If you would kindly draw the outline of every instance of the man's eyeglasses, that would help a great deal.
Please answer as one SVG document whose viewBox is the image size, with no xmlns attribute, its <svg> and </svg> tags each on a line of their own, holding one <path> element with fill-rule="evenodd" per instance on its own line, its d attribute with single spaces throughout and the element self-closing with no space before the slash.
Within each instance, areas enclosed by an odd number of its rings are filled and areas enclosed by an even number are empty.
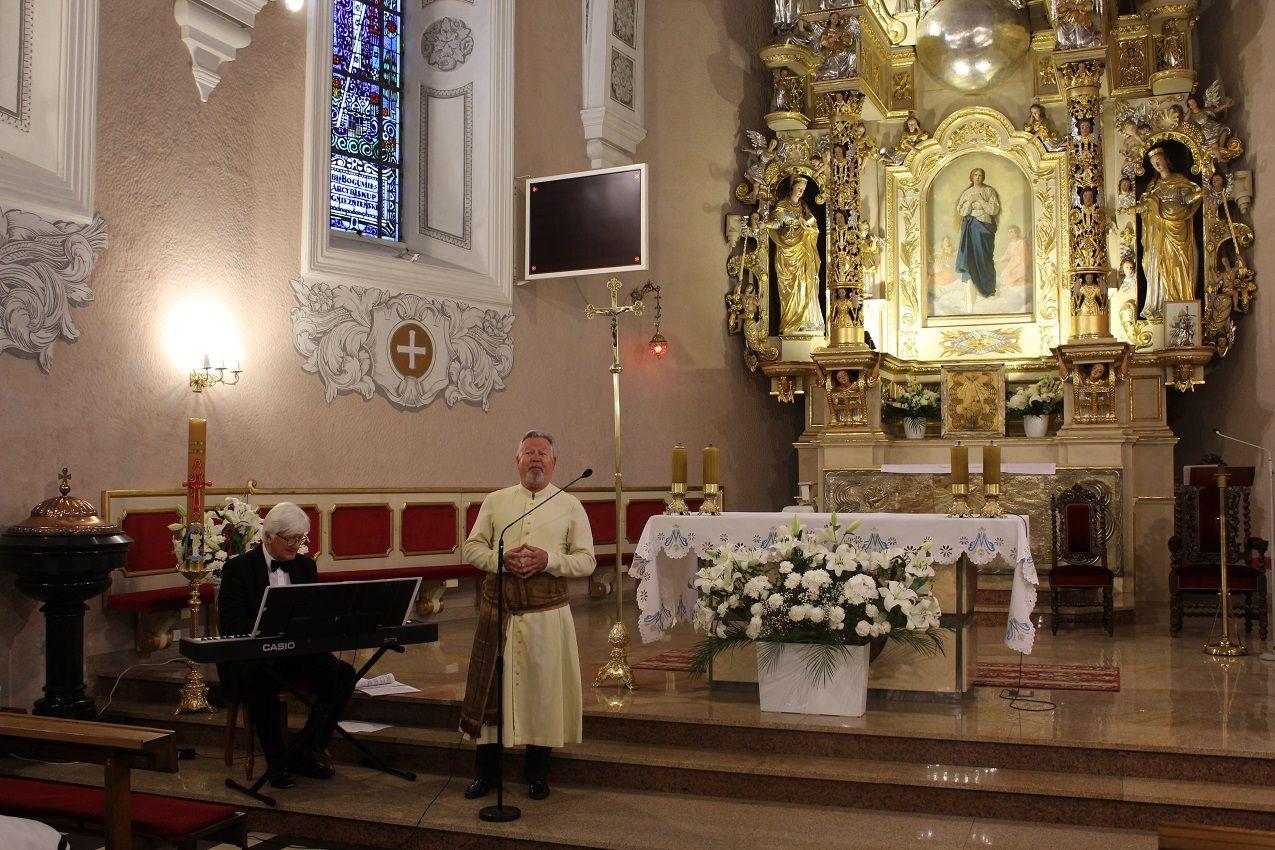
<svg viewBox="0 0 1275 850">
<path fill-rule="evenodd" d="M 282 540 L 286 544 L 290 546 L 302 546 L 308 544 L 309 539 L 307 534 L 297 534 L 293 535 L 278 535 L 278 539 Z"/>
</svg>

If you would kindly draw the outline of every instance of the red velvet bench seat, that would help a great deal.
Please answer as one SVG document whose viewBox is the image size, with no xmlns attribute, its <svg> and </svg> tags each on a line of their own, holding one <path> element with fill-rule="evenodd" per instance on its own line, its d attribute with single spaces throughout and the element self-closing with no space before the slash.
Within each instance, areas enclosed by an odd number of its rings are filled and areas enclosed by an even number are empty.
<svg viewBox="0 0 1275 850">
<path fill-rule="evenodd" d="M 180 850 L 194 850 L 197 840 L 213 837 L 237 843 L 247 849 L 247 825 L 243 814 L 231 806 L 142 793 L 132 793 L 130 798 L 134 843 L 138 847 L 176 846 Z M 0 813 L 41 821 L 64 831 L 77 831 L 100 834 L 104 831 L 105 793 L 102 788 L 68 783 L 26 778 L 0 776 Z"/>
</svg>

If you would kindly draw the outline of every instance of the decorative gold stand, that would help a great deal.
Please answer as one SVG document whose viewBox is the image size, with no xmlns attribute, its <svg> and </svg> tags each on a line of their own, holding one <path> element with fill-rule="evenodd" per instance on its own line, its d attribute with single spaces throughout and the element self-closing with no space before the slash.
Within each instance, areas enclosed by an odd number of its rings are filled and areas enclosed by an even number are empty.
<svg viewBox="0 0 1275 850">
<path fill-rule="evenodd" d="M 197 663 L 187 658 L 188 673 L 186 682 L 181 686 L 179 703 L 174 712 L 174 716 L 186 713 L 210 713 L 215 710 L 207 700 L 208 688 Z M 189 582 L 190 596 L 188 601 L 191 621 L 190 636 L 195 639 L 201 635 L 199 622 L 201 605 L 200 588 L 212 569 L 208 562 L 184 560 L 177 569 Z"/>
<path fill-rule="evenodd" d="M 699 511 L 700 515 L 721 515 L 721 505 L 719 485 L 715 484 L 705 484 L 703 488 L 704 492 L 704 496 Z"/>
<path fill-rule="evenodd" d="M 948 516 L 960 518 L 969 517 L 973 515 L 968 502 L 969 484 L 957 484 L 955 483 L 951 485 L 952 499 L 952 506 Z"/>
<path fill-rule="evenodd" d="M 617 298 L 621 283 L 617 278 L 612 278 L 606 283 L 610 293 L 610 306 L 599 308 L 589 303 L 585 309 L 586 319 L 604 315 L 610 319 L 612 347 L 612 362 L 609 370 L 612 376 L 613 402 L 615 510 L 616 526 L 615 576 L 616 618 L 607 638 L 611 648 L 609 661 L 599 669 L 593 687 L 599 687 L 611 679 L 618 679 L 631 690 L 637 689 L 627 658 L 628 633 L 624 625 L 623 596 L 623 566 L 622 547 L 626 538 L 622 486 L 620 376 L 621 371 L 618 318 L 627 312 L 641 317 L 645 308 L 640 298 L 628 306 L 621 306 Z"/>
<path fill-rule="evenodd" d="M 670 487 L 669 497 L 664 515 L 686 515 L 690 513 L 689 508 L 685 499 L 686 487 L 686 483 L 672 483 Z"/>
<path fill-rule="evenodd" d="M 976 515 L 984 517 L 999 517 L 1004 516 L 1004 511 L 999 503 L 1000 492 L 1001 488 L 1000 484 L 984 484 L 984 490 L 985 502 L 982 511 Z"/>
<path fill-rule="evenodd" d="M 1222 636 L 1217 642 L 1206 644 L 1204 648 L 1205 653 L 1213 656 L 1236 657 L 1247 655 L 1247 649 L 1240 641 L 1232 642 L 1229 631 L 1231 606 L 1229 595 L 1227 556 L 1227 487 L 1228 475 L 1223 467 L 1215 474 L 1219 491 L 1220 567 L 1220 599 L 1222 607 Z"/>
</svg>

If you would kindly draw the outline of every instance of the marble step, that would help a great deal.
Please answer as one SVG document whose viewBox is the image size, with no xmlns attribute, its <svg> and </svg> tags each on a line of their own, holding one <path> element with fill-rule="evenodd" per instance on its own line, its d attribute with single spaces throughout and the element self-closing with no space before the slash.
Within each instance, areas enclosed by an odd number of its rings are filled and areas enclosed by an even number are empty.
<svg viewBox="0 0 1275 850">
<path fill-rule="evenodd" d="M 1129 746 L 1085 741 L 1082 729 L 1072 736 L 1047 740 L 1020 740 L 1013 730 L 997 736 L 963 735 L 956 715 L 950 732 L 937 731 L 942 724 L 913 732 L 858 729 L 853 721 L 839 725 L 831 718 L 810 718 L 797 715 L 767 715 L 757 723 L 703 716 L 684 719 L 642 714 L 640 707 L 598 702 L 607 692 L 586 693 L 583 735 L 586 741 L 620 743 L 646 747 L 702 748 L 753 755 L 800 756 L 811 753 L 847 761 L 875 761 L 917 765 L 947 764 L 1080 775 L 1156 779 L 1167 776 L 1186 781 L 1208 781 L 1219 775 L 1240 786 L 1275 787 L 1275 757 L 1143 743 Z M 426 699 L 410 695 L 371 698 L 357 693 L 347 708 L 346 718 L 456 735 L 460 706 L 456 700 Z M 119 680 L 111 710 L 122 704 L 156 706 L 161 717 L 177 704 L 181 679 L 141 668 Z M 99 678 L 99 705 L 115 678 Z M 869 712 L 888 709 L 886 704 L 869 702 Z M 927 711 L 946 712 L 953 709 L 937 705 Z M 756 700 L 755 695 L 739 694 L 738 700 Z"/>
<path fill-rule="evenodd" d="M 813 742 L 802 753 L 775 753 L 691 745 L 659 745 L 641 741 L 595 740 L 586 734 L 585 742 L 556 753 L 554 780 L 575 786 L 884 810 L 1086 824 L 1117 828 L 1154 829 L 1161 822 L 1171 821 L 1275 829 L 1275 788 L 1156 777 L 1080 774 L 1041 769 L 1011 769 L 913 760 L 904 752 L 893 758 L 850 758 L 834 755 L 810 755 L 825 752 Z M 452 730 L 398 725 L 364 737 L 393 765 L 422 771 L 467 777 L 472 767 L 472 749 Z M 220 765 L 224 714 L 172 716 L 166 705 L 115 702 L 108 715 L 114 721 L 176 729 L 181 744 L 196 746 L 204 760 Z M 338 762 L 355 763 L 358 752 L 338 738 L 332 752 Z M 507 760 L 507 776 L 516 783 L 522 768 L 516 756 Z M 232 771 L 242 777 L 244 754 L 240 748 Z M 291 725 L 298 729 L 304 718 L 289 716 Z"/>
</svg>

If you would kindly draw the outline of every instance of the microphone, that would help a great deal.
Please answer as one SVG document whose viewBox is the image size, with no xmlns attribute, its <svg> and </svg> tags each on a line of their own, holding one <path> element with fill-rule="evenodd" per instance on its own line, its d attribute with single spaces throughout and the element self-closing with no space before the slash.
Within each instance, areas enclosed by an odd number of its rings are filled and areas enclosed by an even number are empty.
<svg viewBox="0 0 1275 850">
<path fill-rule="evenodd" d="M 1214 429 L 1214 433 L 1221 438 L 1242 444 L 1258 450 L 1262 452 L 1270 459 L 1272 452 L 1264 447 L 1241 439 L 1224 433 L 1217 429 Z"/>
</svg>

